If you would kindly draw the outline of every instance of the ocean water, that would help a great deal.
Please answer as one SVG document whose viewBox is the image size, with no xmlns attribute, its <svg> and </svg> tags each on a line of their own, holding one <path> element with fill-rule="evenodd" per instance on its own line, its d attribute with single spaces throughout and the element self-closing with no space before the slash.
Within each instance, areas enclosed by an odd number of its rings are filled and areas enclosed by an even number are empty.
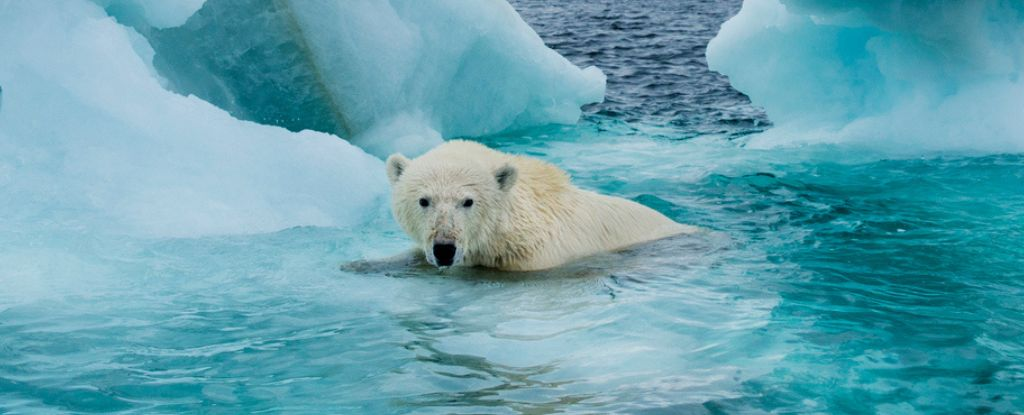
<svg viewBox="0 0 1024 415">
<path fill-rule="evenodd" d="M 708 234 L 667 240 L 544 272 L 517 274 L 467 270 L 349 274 L 337 269 L 345 261 L 388 256 L 409 246 L 383 205 L 372 223 L 352 229 L 294 228 L 270 234 L 179 239 L 143 239 L 95 235 L 57 227 L 39 234 L 0 233 L 7 250 L 0 299 L 0 413 L 114 412 L 137 413 L 667 413 L 1020 413 L 1024 405 L 1024 154 L 888 154 L 865 147 L 815 145 L 784 149 L 747 149 L 743 141 L 772 124 L 703 62 L 703 45 L 739 6 L 735 1 L 568 1 L 516 0 L 513 4 L 549 45 L 579 65 L 599 65 L 609 76 L 607 102 L 588 107 L 580 125 L 541 128 L 480 139 L 495 148 L 541 157 L 567 169 L 580 186 L 637 200 L 683 222 L 710 228 Z"/>
</svg>

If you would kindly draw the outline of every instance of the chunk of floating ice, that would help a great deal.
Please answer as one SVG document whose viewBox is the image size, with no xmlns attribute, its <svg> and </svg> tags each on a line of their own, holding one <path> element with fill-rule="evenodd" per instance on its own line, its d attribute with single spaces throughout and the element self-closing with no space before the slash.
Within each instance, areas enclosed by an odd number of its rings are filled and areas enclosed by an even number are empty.
<svg viewBox="0 0 1024 415">
<path fill-rule="evenodd" d="M 280 1 L 210 0 L 183 26 L 160 31 L 136 26 L 155 48 L 154 65 L 176 91 L 201 97 L 240 118 L 282 126 L 294 131 L 310 129 L 338 134 L 381 157 L 398 150 L 414 155 L 439 143 L 441 137 L 478 136 L 547 123 L 576 123 L 582 105 L 603 100 L 606 77 L 595 67 L 580 69 L 548 47 L 504 0 L 284 0 Z"/>
<path fill-rule="evenodd" d="M 851 142 L 903 152 L 950 150 L 973 152 L 1024 151 L 1024 125 L 1019 122 L 1024 113 L 1024 3 L 995 0 L 933 2 L 890 0 L 871 2 L 838 2 L 830 0 L 745 0 L 740 13 L 725 23 L 707 48 L 708 66 L 728 76 L 733 85 L 766 110 L 776 127 L 752 139 L 749 145 L 759 147 L 812 142 Z"/>
<path fill-rule="evenodd" d="M 94 4 L 81 0 L 60 2 L 11 1 L 0 5 L 0 83 L 4 88 L 4 105 L 0 120 L 0 230 L 78 229 L 88 232 L 112 232 L 151 236 L 190 236 L 210 234 L 264 232 L 300 225 L 338 226 L 355 224 L 377 210 L 386 188 L 382 162 L 341 139 L 318 132 L 291 133 L 284 129 L 242 121 L 198 98 L 178 95 L 161 87 L 145 57 L 146 42 L 132 38 L 131 30 L 117 23 Z"/>
</svg>

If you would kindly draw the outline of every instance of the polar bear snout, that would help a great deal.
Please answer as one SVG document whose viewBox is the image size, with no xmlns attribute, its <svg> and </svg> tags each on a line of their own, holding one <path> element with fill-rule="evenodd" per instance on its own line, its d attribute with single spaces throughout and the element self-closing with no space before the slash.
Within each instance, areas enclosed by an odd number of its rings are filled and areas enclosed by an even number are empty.
<svg viewBox="0 0 1024 415">
<path fill-rule="evenodd" d="M 450 266 L 454 264 L 457 251 L 457 247 L 452 243 L 434 243 L 432 251 L 433 255 L 437 262 L 436 266 Z"/>
</svg>

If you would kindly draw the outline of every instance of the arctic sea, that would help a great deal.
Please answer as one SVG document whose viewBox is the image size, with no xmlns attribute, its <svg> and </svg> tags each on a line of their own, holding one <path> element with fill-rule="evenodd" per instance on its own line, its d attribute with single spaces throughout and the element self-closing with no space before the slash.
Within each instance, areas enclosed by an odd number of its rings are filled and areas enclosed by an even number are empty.
<svg viewBox="0 0 1024 415">
<path fill-rule="evenodd" d="M 78 232 L 74 221 L 0 234 L 0 413 L 625 413 L 646 414 L 767 413 L 1021 413 L 1024 400 L 1024 155 L 995 153 L 889 152 L 866 146 L 827 144 L 755 149 L 744 144 L 773 123 L 723 76 L 707 69 L 704 46 L 740 5 L 733 1 L 516 0 L 513 5 L 549 46 L 579 66 L 596 65 L 608 76 L 605 102 L 587 106 L 578 125 L 541 127 L 479 138 L 496 149 L 539 157 L 567 169 L 581 187 L 636 200 L 681 222 L 709 228 L 709 234 L 660 242 L 623 253 L 609 254 L 558 270 L 523 275 L 465 272 L 354 276 L 337 270 L 344 261 L 389 256 L 409 246 L 383 201 L 352 227 L 298 227 L 250 236 L 140 237 Z"/>
</svg>

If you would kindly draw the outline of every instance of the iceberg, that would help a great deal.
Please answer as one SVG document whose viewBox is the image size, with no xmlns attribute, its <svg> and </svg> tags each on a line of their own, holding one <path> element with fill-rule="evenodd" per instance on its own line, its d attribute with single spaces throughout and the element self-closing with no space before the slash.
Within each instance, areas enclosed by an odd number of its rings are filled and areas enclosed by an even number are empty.
<svg viewBox="0 0 1024 415">
<path fill-rule="evenodd" d="M 310 131 L 294 133 L 281 128 L 237 120 L 224 111 L 194 96 L 187 97 L 165 90 L 150 63 L 153 52 L 144 38 L 111 18 L 96 4 L 80 0 L 57 2 L 0 2 L 0 51 L 0 83 L 4 95 L 0 115 L 0 230 L 32 234 L 42 231 L 117 234 L 147 237 L 187 237 L 204 235 L 267 232 L 300 225 L 347 226 L 358 224 L 380 211 L 387 186 L 381 161 L 336 136 Z"/>
<path fill-rule="evenodd" d="M 541 124 L 576 122 L 582 105 L 604 99 L 604 75 L 596 68 L 580 69 L 549 48 L 506 2 L 500 0 L 386 1 L 69 0 L 59 3 L 0 1 L 0 92 L 0 222 L 5 229 L 109 232 L 152 237 L 188 237 L 204 235 L 269 232 L 295 226 L 352 226 L 382 215 L 387 186 L 378 156 L 401 150 L 412 156 L 450 137 L 483 135 Z"/>
<path fill-rule="evenodd" d="M 156 28 L 165 28 L 179 26 L 203 6 L 205 0 L 92 0 L 98 5 L 106 9 L 109 14 L 116 16 L 121 20 L 133 22 Z"/>
<path fill-rule="evenodd" d="M 442 138 L 475 137 L 551 123 L 573 124 L 579 119 L 582 105 L 603 101 L 606 77 L 597 67 L 579 68 L 548 47 L 504 0 L 443 0 L 426 2 L 417 0 L 304 0 L 298 1 L 208 0 L 186 23 L 173 27 L 156 27 L 144 19 L 107 11 L 142 34 L 154 48 L 153 64 L 170 90 L 204 99 L 240 118 L 298 131 L 309 129 L 338 135 L 379 157 L 398 150 L 414 156 L 440 143 Z"/>
<path fill-rule="evenodd" d="M 749 147 L 767 147 L 819 142 L 851 143 L 900 151 L 1024 152 L 1024 85 L 1024 3 L 994 0 L 961 2 L 912 0 L 894 0 L 871 2 L 842 2 L 830 0 L 745 0 L 741 12 L 725 23 L 707 48 L 708 66 L 728 76 L 732 85 L 763 107 L 776 126 L 748 141 Z"/>
</svg>

